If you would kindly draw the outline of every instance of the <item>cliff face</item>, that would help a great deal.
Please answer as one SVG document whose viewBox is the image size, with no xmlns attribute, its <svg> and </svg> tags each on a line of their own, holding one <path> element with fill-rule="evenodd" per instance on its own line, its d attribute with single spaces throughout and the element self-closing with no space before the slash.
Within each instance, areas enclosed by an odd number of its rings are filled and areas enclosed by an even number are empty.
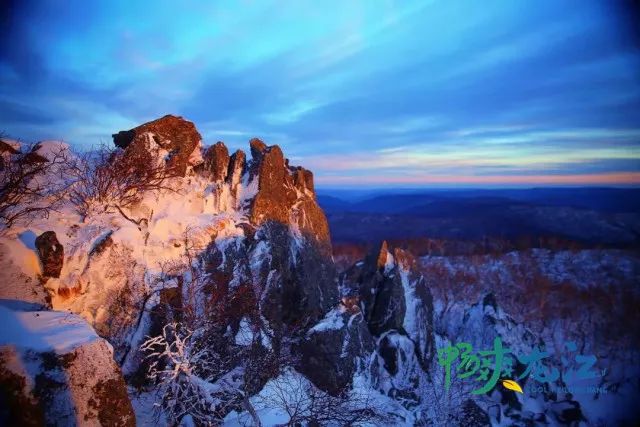
<svg viewBox="0 0 640 427">
<path fill-rule="evenodd" d="M 278 145 L 268 146 L 261 140 L 254 138 L 249 142 L 251 155 L 251 159 L 247 165 L 245 152 L 239 150 L 231 156 L 223 142 L 218 142 L 207 149 L 204 155 L 204 163 L 195 170 L 219 184 L 225 183 L 230 186 L 231 194 L 237 198 L 237 187 L 242 177 L 246 174 L 246 180 L 257 185 L 257 192 L 248 202 L 248 216 L 252 225 L 258 227 L 267 222 L 275 222 L 296 227 L 299 231 L 317 241 L 323 248 L 326 255 L 331 256 L 330 235 L 327 221 L 323 211 L 316 202 L 312 173 L 299 166 L 291 166 Z"/>
</svg>

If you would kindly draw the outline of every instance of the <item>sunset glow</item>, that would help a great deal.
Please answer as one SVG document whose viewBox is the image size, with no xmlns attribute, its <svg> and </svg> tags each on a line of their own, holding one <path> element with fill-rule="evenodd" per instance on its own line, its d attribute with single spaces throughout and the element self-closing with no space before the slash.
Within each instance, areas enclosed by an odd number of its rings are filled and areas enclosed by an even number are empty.
<svg viewBox="0 0 640 427">
<path fill-rule="evenodd" d="M 490 7 L 481 2 L 361 2 L 304 3 L 260 2 L 248 6 L 231 2 L 197 2 L 180 9 L 168 1 L 150 7 L 117 1 L 86 7 L 83 2 L 16 2 L 7 16 L 0 60 L 0 132 L 27 140 L 62 139 L 84 149 L 109 141 L 112 133 L 172 112 L 195 122 L 207 145 L 223 139 L 231 148 L 242 148 L 252 136 L 281 146 L 294 163 L 311 166 L 321 185 L 339 185 L 346 182 L 414 184 L 442 183 L 636 184 L 640 165 L 640 65 L 634 32 L 624 11 L 611 3 L 590 1 L 492 2 Z"/>
</svg>

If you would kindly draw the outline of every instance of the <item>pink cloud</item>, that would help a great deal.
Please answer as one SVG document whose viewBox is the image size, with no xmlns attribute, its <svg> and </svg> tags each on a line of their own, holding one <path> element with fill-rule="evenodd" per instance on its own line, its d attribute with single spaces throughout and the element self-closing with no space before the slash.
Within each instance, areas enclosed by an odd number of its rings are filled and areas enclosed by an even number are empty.
<svg viewBox="0 0 640 427">
<path fill-rule="evenodd" d="M 611 185 L 640 184 L 640 172 L 610 172 L 612 173 L 592 174 L 539 175 L 494 175 L 482 176 L 460 175 L 427 175 L 405 176 L 317 176 L 317 182 L 324 184 L 358 184 L 362 183 L 371 184 L 478 184 L 505 185 L 513 184 L 578 185 L 596 185 L 607 184 Z"/>
</svg>

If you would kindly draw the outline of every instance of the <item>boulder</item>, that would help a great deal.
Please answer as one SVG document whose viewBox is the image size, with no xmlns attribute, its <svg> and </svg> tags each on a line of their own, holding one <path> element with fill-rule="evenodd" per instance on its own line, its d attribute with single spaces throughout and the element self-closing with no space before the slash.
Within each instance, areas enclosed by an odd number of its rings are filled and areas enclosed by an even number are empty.
<svg viewBox="0 0 640 427">
<path fill-rule="evenodd" d="M 42 266 L 42 275 L 45 279 L 51 277 L 56 278 L 60 277 L 60 273 L 62 269 L 64 261 L 64 247 L 58 240 L 55 231 L 47 231 L 36 238 L 35 243 L 40 261 Z"/>
<path fill-rule="evenodd" d="M 135 418 L 132 406 L 127 394 L 127 389 L 119 368 L 114 361 L 110 345 L 104 340 L 98 337 L 88 324 L 80 317 L 69 313 L 50 311 L 16 311 L 0 305 L 0 319 L 5 327 L 0 332 L 0 393 L 3 403 L 0 413 L 0 425 L 46 425 L 135 426 Z"/>
<path fill-rule="evenodd" d="M 200 148 L 202 138 L 193 123 L 177 116 L 167 115 L 159 119 L 147 123 L 127 131 L 121 131 L 113 135 L 114 144 L 119 147 L 125 149 L 126 154 L 133 157 L 140 162 L 154 161 L 153 154 L 149 151 L 156 146 L 167 151 L 166 160 L 166 166 L 180 176 L 185 176 L 188 166 L 194 166 L 200 156 L 194 155 Z"/>
</svg>

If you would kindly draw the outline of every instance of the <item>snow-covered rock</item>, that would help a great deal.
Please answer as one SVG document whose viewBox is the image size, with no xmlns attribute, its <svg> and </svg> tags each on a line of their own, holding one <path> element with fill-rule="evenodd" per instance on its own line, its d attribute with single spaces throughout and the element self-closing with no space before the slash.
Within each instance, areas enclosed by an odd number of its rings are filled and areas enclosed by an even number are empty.
<svg viewBox="0 0 640 427">
<path fill-rule="evenodd" d="M 113 135 L 115 145 L 126 150 L 128 156 L 133 156 L 141 162 L 154 161 L 156 153 L 163 152 L 167 167 L 175 171 L 179 176 L 185 176 L 188 168 L 194 166 L 202 160 L 199 152 L 202 138 L 193 123 L 182 118 L 171 115 L 167 115 L 156 120 L 149 122 L 127 131 L 121 131 Z"/>
<path fill-rule="evenodd" d="M 365 321 L 359 310 L 349 310 L 341 306 L 332 310 L 319 322 L 309 330 L 297 349 L 299 355 L 301 359 L 298 368 L 305 375 L 317 386 L 330 393 L 339 393 L 349 388 L 353 380 L 353 376 L 362 365 L 362 358 L 371 353 L 374 347 L 374 340 L 369 332 Z"/>
<path fill-rule="evenodd" d="M 103 339 L 97 336 L 93 330 L 81 317 L 69 313 L 50 311 L 24 311 L 33 308 L 23 303 L 5 303 L 0 308 L 0 366 L 0 386 L 3 396 L 9 400 L 2 403 L 7 406 L 0 412 L 0 422 L 4 425 L 44 425 L 135 426 L 133 411 L 119 367 L 114 361 L 111 346 Z"/>
</svg>

